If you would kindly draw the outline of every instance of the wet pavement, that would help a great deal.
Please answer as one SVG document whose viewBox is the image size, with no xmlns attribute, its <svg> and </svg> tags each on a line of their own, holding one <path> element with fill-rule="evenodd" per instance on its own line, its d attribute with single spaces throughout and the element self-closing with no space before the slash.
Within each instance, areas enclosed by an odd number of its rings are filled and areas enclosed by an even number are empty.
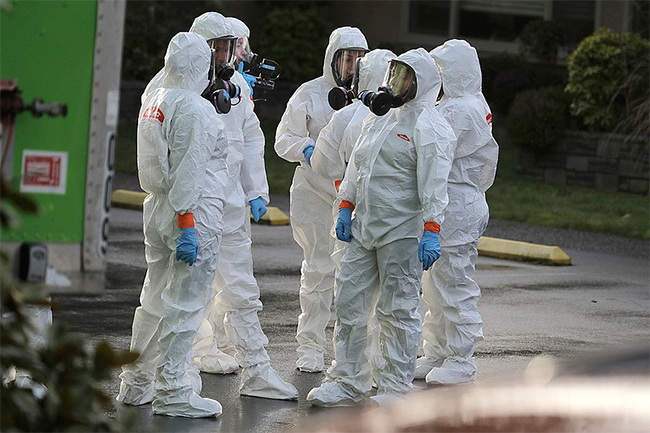
<svg viewBox="0 0 650 433">
<path fill-rule="evenodd" d="M 561 361 L 572 361 L 591 354 L 650 346 L 650 266 L 647 259 L 616 255 L 609 251 L 595 252 L 568 241 L 565 250 L 572 258 L 573 266 L 551 267 L 479 257 L 476 278 L 483 291 L 480 310 L 484 320 L 485 339 L 476 352 L 480 383 L 496 383 L 521 376 L 530 362 L 538 355 L 552 355 Z M 223 406 L 223 415 L 217 419 L 187 420 L 152 415 L 150 405 L 133 409 L 137 415 L 134 431 L 286 432 L 310 424 L 315 414 L 320 417 L 343 413 L 346 409 L 316 409 L 305 402 L 306 393 L 323 379 L 323 374 L 302 373 L 295 369 L 297 343 L 294 337 L 300 308 L 298 297 L 301 250 L 292 240 L 290 226 L 252 226 L 254 264 L 264 309 L 260 314 L 261 323 L 270 341 L 268 348 L 273 365 L 282 377 L 295 385 L 301 394 L 297 403 L 238 396 L 239 376 L 235 374 L 224 376 L 203 374 L 203 396 L 217 399 Z M 145 272 L 141 211 L 112 209 L 105 291 L 100 296 L 54 295 L 54 320 L 66 323 L 74 332 L 84 336 L 91 345 L 105 339 L 118 349 L 128 349 L 131 324 Z M 105 384 L 105 391 L 113 397 L 117 394 L 119 372 L 115 370 L 113 380 Z M 585 234 L 586 242 L 591 245 L 601 241 L 601 235 Z M 424 381 L 415 381 L 416 392 L 426 388 Z M 648 242 L 631 240 L 642 251 Z M 116 404 L 116 410 L 107 412 L 111 417 L 124 408 Z M 326 364 L 332 361 L 332 348 L 326 353 Z M 507 234 L 507 222 L 496 229 Z M 282 208 L 287 204 L 280 199 L 274 203 Z M 327 331 L 330 338 L 332 321 Z M 520 232 L 526 228 L 514 227 Z"/>
</svg>

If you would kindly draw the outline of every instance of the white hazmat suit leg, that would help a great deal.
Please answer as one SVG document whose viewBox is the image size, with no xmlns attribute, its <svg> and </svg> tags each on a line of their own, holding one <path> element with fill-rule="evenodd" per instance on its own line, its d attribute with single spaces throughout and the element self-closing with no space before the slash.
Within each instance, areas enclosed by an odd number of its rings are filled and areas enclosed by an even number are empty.
<svg viewBox="0 0 650 433">
<path fill-rule="evenodd" d="M 411 389 L 420 338 L 421 320 L 418 312 L 421 266 L 417 256 L 417 238 L 397 240 L 374 250 L 368 250 L 353 238 L 343 258 L 337 277 L 337 319 L 334 338 L 336 363 L 328 372 L 328 383 L 332 382 L 337 384 L 338 393 L 332 391 L 333 386 L 314 388 L 307 399 L 317 405 L 336 405 L 351 399 L 357 401 L 370 391 L 372 384 L 372 376 L 367 357 L 369 319 L 374 308 L 379 326 L 379 345 L 386 364 L 384 369 L 378 373 L 378 394 L 399 396 L 408 393 Z"/>
<path fill-rule="evenodd" d="M 184 263 L 173 259 L 172 270 L 169 283 L 162 293 L 162 297 L 164 305 L 162 317 L 158 325 L 159 343 L 161 355 L 157 365 L 153 410 L 154 414 L 188 417 L 202 417 L 220 415 L 222 406 L 216 401 L 199 397 L 185 372 L 192 367 L 192 345 L 203 317 L 203 310 L 212 298 L 211 282 L 215 275 L 221 233 L 213 230 L 210 226 L 203 223 L 202 218 L 209 220 L 224 204 L 219 200 L 212 206 L 207 206 L 204 199 L 203 204 L 195 214 L 196 233 L 200 247 L 197 260 L 191 268 Z M 211 212 L 206 215 L 201 215 L 204 209 Z"/>
<path fill-rule="evenodd" d="M 427 322 L 423 332 L 425 356 L 435 359 L 444 358 L 444 363 L 435 367 L 426 376 L 427 383 L 450 384 L 467 382 L 475 380 L 476 372 L 473 356 L 476 345 L 483 340 L 482 320 L 478 310 L 478 302 L 480 298 L 480 289 L 472 277 L 474 273 L 477 254 L 477 242 L 474 243 L 451 247 L 442 247 L 442 255 L 423 283 L 423 296 L 429 307 L 431 318 L 438 316 L 439 320 Z"/>
<path fill-rule="evenodd" d="M 328 374 L 334 380 L 345 384 L 360 393 L 368 392 L 372 384 L 365 352 L 368 339 L 368 322 L 374 306 L 379 328 L 379 346 L 386 363 L 383 370 L 379 372 L 377 385 L 381 393 L 403 394 L 410 391 L 412 378 L 420 335 L 421 320 L 417 311 L 420 283 L 421 265 L 417 257 L 417 239 L 398 240 L 374 250 L 367 250 L 358 242 L 353 239 L 343 259 L 337 280 L 339 286 L 337 302 L 337 321 L 335 338 L 336 365 Z"/>
<path fill-rule="evenodd" d="M 337 85 L 332 68 L 334 57 L 338 50 L 350 49 L 367 50 L 367 41 L 359 29 L 350 27 L 335 29 L 330 36 L 323 64 L 323 75 L 300 86 L 289 101 L 276 132 L 275 150 L 280 157 L 291 162 L 300 162 L 300 166 L 296 168 L 290 192 L 290 215 L 294 239 L 303 248 L 304 258 L 301 269 L 300 303 L 301 307 L 296 338 L 299 344 L 297 366 L 301 371 L 318 372 L 324 369 L 325 329 L 330 319 L 330 310 L 333 297 L 335 264 L 332 259 L 334 241 L 330 236 L 332 208 L 336 195 L 333 181 L 318 174 L 308 165 L 303 154 L 304 149 L 315 144 L 321 130 L 327 125 L 334 111 L 328 104 L 328 92 Z"/>
<path fill-rule="evenodd" d="M 290 204 L 292 211 L 291 215 L 297 222 L 292 224 L 294 239 L 303 250 L 304 258 L 301 267 L 300 289 L 299 293 L 301 312 L 299 316 L 296 338 L 299 344 L 298 351 L 299 357 L 295 366 L 305 372 L 321 372 L 324 367 L 324 350 L 326 343 L 325 330 L 330 320 L 334 288 L 334 272 L 336 267 L 332 257 L 335 242 L 329 232 L 332 222 L 332 203 L 300 189 L 292 187 Z M 309 209 L 304 208 L 306 201 L 310 204 Z"/>
<path fill-rule="evenodd" d="M 242 225 L 239 229 L 229 233 L 222 243 L 219 269 L 214 284 L 220 288 L 218 306 L 226 315 L 232 334 L 232 340 L 236 349 L 236 360 L 242 367 L 240 393 L 244 395 L 266 398 L 289 400 L 297 399 L 298 393 L 294 386 L 283 381 L 270 365 L 270 359 L 265 348 L 268 342 L 259 322 L 258 312 L 262 310 L 259 287 L 253 275 L 253 268 L 250 239 L 247 230 L 245 220 L 241 220 Z"/>
</svg>

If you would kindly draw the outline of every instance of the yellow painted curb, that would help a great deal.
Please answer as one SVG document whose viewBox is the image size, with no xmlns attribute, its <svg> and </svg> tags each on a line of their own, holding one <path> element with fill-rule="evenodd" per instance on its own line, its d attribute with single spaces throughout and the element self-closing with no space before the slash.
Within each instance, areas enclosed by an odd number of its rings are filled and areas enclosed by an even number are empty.
<svg viewBox="0 0 650 433">
<path fill-rule="evenodd" d="M 138 210 L 142 210 L 143 202 L 148 193 L 118 189 L 113 192 L 112 199 L 112 206 Z M 259 221 L 260 224 L 276 225 L 289 225 L 289 217 L 277 207 L 269 206 L 265 215 Z"/>
<path fill-rule="evenodd" d="M 480 255 L 490 257 L 512 260 L 528 261 L 532 261 L 545 264 L 562 266 L 571 265 L 571 259 L 563 250 L 556 246 L 551 246 L 535 244 L 524 242 L 501 239 L 484 236 L 479 239 L 478 251 Z"/>
<path fill-rule="evenodd" d="M 288 216 L 282 211 L 278 207 L 267 207 L 267 211 L 265 215 L 261 217 L 258 223 L 262 224 L 275 225 L 288 225 L 290 221 Z"/>
<path fill-rule="evenodd" d="M 144 192 L 140 192 L 118 189 L 113 192 L 112 199 L 112 205 L 116 207 L 121 207 L 125 208 L 138 210 L 142 210 L 144 198 L 148 195 Z"/>
</svg>

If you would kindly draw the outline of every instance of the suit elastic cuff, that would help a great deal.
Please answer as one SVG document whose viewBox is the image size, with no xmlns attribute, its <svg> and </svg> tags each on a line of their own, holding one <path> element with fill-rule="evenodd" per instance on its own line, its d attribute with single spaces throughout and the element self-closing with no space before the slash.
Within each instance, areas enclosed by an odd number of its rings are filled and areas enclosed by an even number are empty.
<svg viewBox="0 0 650 433">
<path fill-rule="evenodd" d="M 177 218 L 178 222 L 178 225 L 180 229 L 186 228 L 195 227 L 194 218 L 193 213 L 189 212 L 184 214 L 179 214 Z"/>
<path fill-rule="evenodd" d="M 438 233 L 440 232 L 440 226 L 438 223 L 434 222 L 426 222 L 424 225 L 424 231 L 428 231 Z"/>
</svg>

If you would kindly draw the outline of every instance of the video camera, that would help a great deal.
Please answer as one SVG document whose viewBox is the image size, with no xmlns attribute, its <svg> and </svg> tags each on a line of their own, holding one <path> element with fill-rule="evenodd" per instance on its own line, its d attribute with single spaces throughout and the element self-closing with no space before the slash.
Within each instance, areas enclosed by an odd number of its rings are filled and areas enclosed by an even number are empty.
<svg viewBox="0 0 650 433">
<path fill-rule="evenodd" d="M 247 61 L 244 66 L 244 72 L 256 78 L 257 81 L 255 85 L 256 89 L 260 89 L 264 91 L 273 90 L 275 86 L 275 81 L 280 75 L 280 65 L 276 62 L 272 60 L 263 58 L 255 53 L 249 64 Z"/>
</svg>

